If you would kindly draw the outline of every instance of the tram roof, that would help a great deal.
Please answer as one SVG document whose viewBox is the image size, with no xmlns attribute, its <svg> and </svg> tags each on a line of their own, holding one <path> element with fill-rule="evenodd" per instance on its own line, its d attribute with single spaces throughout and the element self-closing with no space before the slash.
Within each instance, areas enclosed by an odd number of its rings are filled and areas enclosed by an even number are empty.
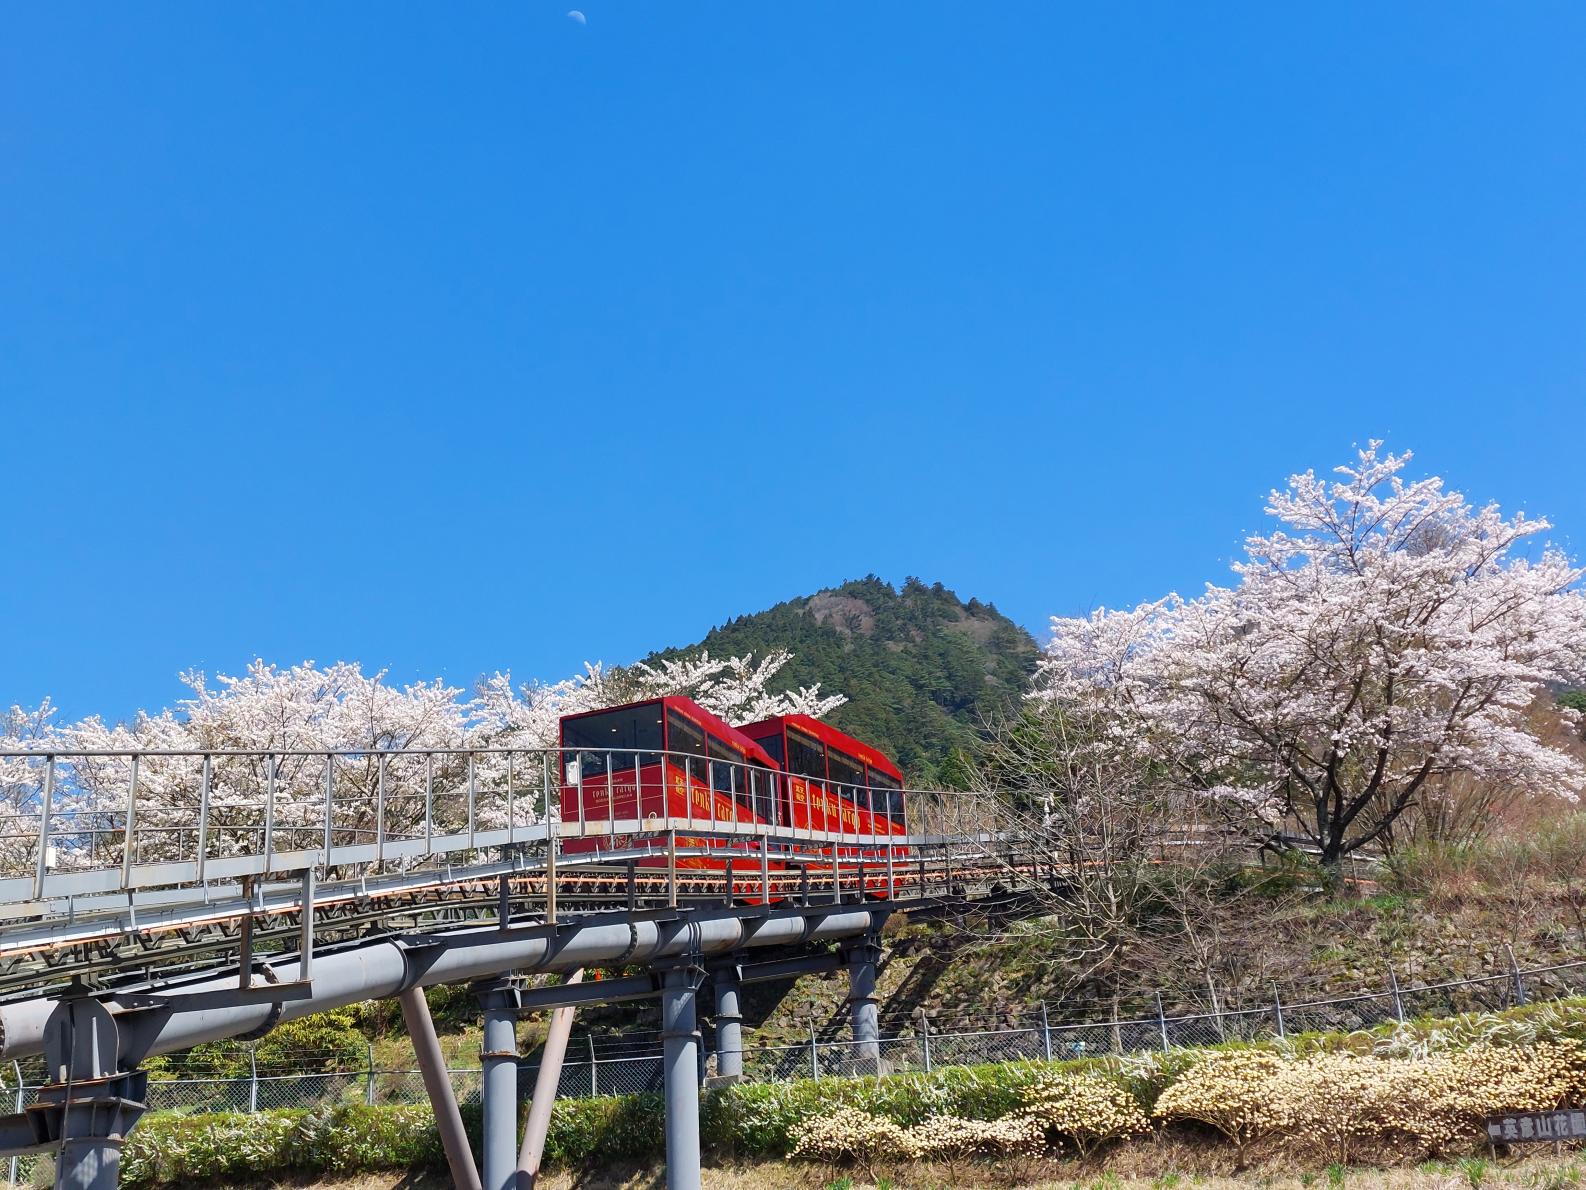
<svg viewBox="0 0 1586 1190">
<path fill-rule="evenodd" d="M 891 777 L 902 785 L 904 781 L 902 772 L 891 759 L 877 749 L 819 720 L 803 714 L 790 714 L 767 718 L 742 726 L 741 731 L 752 736 L 779 733 L 786 727 L 793 727 Z"/>
<path fill-rule="evenodd" d="M 728 742 L 745 752 L 755 761 L 781 772 L 781 768 L 756 740 L 685 696 L 674 695 L 640 700 L 563 716 L 560 721 L 576 720 L 616 712 L 633 710 L 653 706 L 676 712 L 695 723 L 711 735 Z"/>
</svg>

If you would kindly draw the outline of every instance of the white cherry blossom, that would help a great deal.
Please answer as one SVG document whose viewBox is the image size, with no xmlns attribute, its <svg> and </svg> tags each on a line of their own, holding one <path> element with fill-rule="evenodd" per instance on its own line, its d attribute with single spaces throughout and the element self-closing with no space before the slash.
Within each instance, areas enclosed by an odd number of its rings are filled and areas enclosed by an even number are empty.
<svg viewBox="0 0 1586 1190">
<path fill-rule="evenodd" d="M 1582 571 L 1559 550 L 1535 541 L 1551 525 L 1470 502 L 1435 477 L 1409 482 L 1401 475 L 1411 455 L 1386 453 L 1373 441 L 1330 482 L 1307 470 L 1270 495 L 1267 509 L 1281 527 L 1248 539 L 1232 586 L 1210 585 L 1194 600 L 1174 595 L 1127 610 L 1057 619 L 1037 675 L 1033 696 L 1074 700 L 1106 711 L 1116 725 L 1115 746 L 1158 757 L 1255 831 L 1294 833 L 1316 845 L 1327 863 L 1387 837 L 1395 821 L 1450 773 L 1473 774 L 1545 795 L 1575 799 L 1586 776 L 1578 762 L 1532 735 L 1525 712 L 1544 686 L 1586 678 L 1586 600 L 1579 586 Z"/>
</svg>

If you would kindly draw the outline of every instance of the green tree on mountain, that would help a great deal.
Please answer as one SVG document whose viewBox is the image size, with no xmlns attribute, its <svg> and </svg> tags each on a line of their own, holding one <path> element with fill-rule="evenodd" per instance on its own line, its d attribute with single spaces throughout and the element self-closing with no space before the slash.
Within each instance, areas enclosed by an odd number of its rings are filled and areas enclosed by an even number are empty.
<svg viewBox="0 0 1586 1190">
<path fill-rule="evenodd" d="M 1035 667 L 1038 649 L 1030 634 L 988 604 L 973 598 L 967 603 L 941 584 L 908 578 L 899 590 L 873 574 L 840 586 L 783 602 L 763 612 L 739 616 L 712 630 L 699 644 L 663 652 L 656 657 L 676 656 L 702 645 L 716 655 L 762 653 L 777 646 L 793 650 L 794 659 L 778 677 L 793 686 L 820 682 L 825 690 L 846 694 L 850 701 L 829 716 L 833 725 L 878 747 L 898 761 L 912 784 L 963 784 L 983 742 L 982 724 L 1019 700 Z"/>
</svg>

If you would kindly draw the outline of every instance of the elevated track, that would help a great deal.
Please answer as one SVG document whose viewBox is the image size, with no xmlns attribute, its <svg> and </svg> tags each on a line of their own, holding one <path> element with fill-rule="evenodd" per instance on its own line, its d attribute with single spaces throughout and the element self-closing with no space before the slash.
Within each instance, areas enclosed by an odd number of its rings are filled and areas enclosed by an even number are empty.
<svg viewBox="0 0 1586 1190">
<path fill-rule="evenodd" d="M 1056 878 L 1033 831 L 987 795 L 908 790 L 906 834 L 801 828 L 707 812 L 563 821 L 558 811 L 565 756 L 557 750 L 485 749 L 425 752 L 0 753 L 0 1060 L 44 1055 L 50 1081 L 36 1106 L 0 1120 L 0 1153 L 54 1152 L 59 1186 L 114 1187 L 121 1144 L 142 1110 L 143 1059 L 219 1038 L 257 1036 L 285 1020 L 370 998 L 398 997 L 421 1060 L 434 1033 L 417 989 L 441 983 L 474 983 L 486 1019 L 484 1160 L 482 1174 L 465 1148 L 449 1085 L 430 1089 L 457 1183 L 506 1190 L 529 1157 L 516 1154 L 516 1056 L 507 1024 L 517 1015 L 600 1000 L 660 996 L 666 1028 L 668 1186 L 688 1190 L 699 1185 L 696 992 L 711 980 L 724 1052 L 742 1049 L 736 1021 L 736 985 L 761 973 L 849 968 L 851 1016 L 859 1049 L 877 1037 L 874 985 L 880 927 L 890 913 Z M 528 976 L 570 976 L 592 967 L 640 972 L 573 992 L 528 986 Z"/>
</svg>

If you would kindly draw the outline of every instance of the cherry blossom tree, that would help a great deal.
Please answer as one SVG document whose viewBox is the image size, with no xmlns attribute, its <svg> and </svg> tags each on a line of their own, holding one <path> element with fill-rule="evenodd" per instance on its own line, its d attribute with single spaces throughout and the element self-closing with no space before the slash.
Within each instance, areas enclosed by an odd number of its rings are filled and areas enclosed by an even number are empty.
<svg viewBox="0 0 1586 1190">
<path fill-rule="evenodd" d="M 1544 685 L 1578 681 L 1586 670 L 1586 601 L 1579 584 L 1582 573 L 1560 550 L 1533 542 L 1550 524 L 1471 503 L 1435 477 L 1409 482 L 1401 475 L 1411 455 L 1386 453 L 1373 441 L 1330 482 L 1307 470 L 1270 495 L 1267 511 L 1281 527 L 1249 538 L 1232 587 L 1211 585 L 1195 600 L 1172 596 L 1128 610 L 1057 619 L 1031 695 L 1104 710 L 1111 749 L 1158 758 L 1246 828 L 1280 840 L 1297 835 L 1317 848 L 1325 865 L 1386 838 L 1396 821 L 1450 775 L 1468 774 L 1573 801 L 1586 777 L 1579 762 L 1533 735 L 1526 711 Z"/>
<path fill-rule="evenodd" d="M 54 746 L 65 753 L 233 753 L 210 761 L 209 827 L 216 852 L 258 850 L 268 817 L 275 847 L 284 850 L 317 846 L 324 828 L 324 790 L 334 781 L 333 840 L 343 843 L 372 840 L 378 817 L 395 830 L 424 820 L 417 782 L 435 766 L 424 754 L 440 750 L 440 789 L 455 790 L 466 762 L 450 750 L 466 748 L 474 731 L 472 704 L 461 689 L 436 680 L 399 686 L 388 683 L 385 670 L 366 675 L 356 663 L 278 667 L 256 659 L 242 675 L 181 674 L 191 693 L 174 708 L 137 714 L 129 723 L 107 724 L 97 715 L 58 729 Z M 195 837 L 203 761 L 194 755 L 140 756 L 136 775 L 139 836 L 145 841 L 170 836 L 168 851 L 180 853 Z M 70 759 L 72 806 L 78 822 L 120 824 L 134 772 L 128 755 L 82 755 Z M 456 798 L 442 796 L 436 804 L 443 823 L 454 817 Z M 379 755 L 390 749 L 409 752 L 394 762 Z"/>
</svg>

